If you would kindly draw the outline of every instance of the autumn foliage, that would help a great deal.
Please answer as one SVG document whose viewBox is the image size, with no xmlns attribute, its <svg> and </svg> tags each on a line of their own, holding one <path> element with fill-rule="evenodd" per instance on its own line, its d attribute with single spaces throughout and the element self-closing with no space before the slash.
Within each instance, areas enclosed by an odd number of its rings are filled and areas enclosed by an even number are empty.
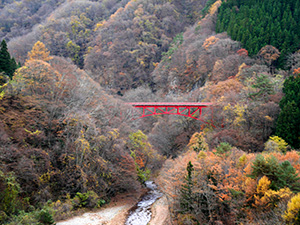
<svg viewBox="0 0 300 225">
<path fill-rule="evenodd" d="M 7 40 L 9 53 L 20 63 L 10 74 L 0 73 L 0 223 L 23 224 L 49 223 L 71 216 L 74 210 L 99 207 L 121 193 L 139 193 L 144 182 L 158 174 L 157 181 L 169 200 L 169 206 L 174 224 L 298 224 L 299 211 L 298 202 L 300 163 L 299 151 L 293 149 L 299 147 L 299 111 L 295 102 L 298 93 L 296 85 L 300 70 L 300 51 L 287 55 L 287 51 L 273 43 L 267 43 L 258 38 L 255 19 L 239 20 L 233 16 L 244 10 L 242 6 L 261 1 L 181 0 L 123 0 L 83 1 L 45 0 L 38 1 L 22 0 L 5 0 L 0 3 L 0 37 Z M 137 120 L 138 111 L 124 102 L 211 102 L 214 106 L 203 109 L 201 116 L 202 121 L 176 115 L 157 115 Z M 283 28 L 282 32 L 265 32 L 270 40 L 284 39 L 285 48 L 298 43 L 287 42 L 296 39 Z M 277 16 L 279 1 L 263 1 L 264 6 L 269 5 L 276 22 L 281 24 L 281 18 Z M 240 31 L 233 21 L 251 24 L 252 33 Z M 292 14 L 284 13 L 285 21 L 299 11 L 300 7 L 292 7 Z M 219 32 L 225 23 L 231 26 L 229 32 L 216 33 L 216 27 Z M 278 70 L 278 63 L 283 64 L 283 57 L 287 57 L 286 65 Z M 267 17 L 262 14 L 258 16 L 252 13 L 254 18 Z M 292 5 L 300 6 L 300 1 L 296 0 Z M 216 18 L 222 14 L 222 24 Z M 270 26 L 272 17 L 265 21 Z M 276 31 L 281 26 L 269 27 Z M 250 50 L 247 45 L 258 46 Z M 293 100 L 286 104 L 287 96 Z M 280 7 L 280 11 L 291 11 Z M 233 40 L 233 35 L 240 37 Z M 224 5 L 231 8 L 225 10 Z"/>
<path fill-rule="evenodd" d="M 295 159 L 281 153 L 264 153 L 263 156 L 254 154 L 248 154 L 233 147 L 229 148 L 225 151 L 220 151 L 220 146 L 216 149 L 209 150 L 204 148 L 198 152 L 196 149 L 191 148 L 185 153 L 176 159 L 172 160 L 167 160 L 161 172 L 159 179 L 159 183 L 168 197 L 171 205 L 174 218 L 179 224 L 203 224 L 208 223 L 233 224 L 238 223 L 249 224 L 247 223 L 260 224 L 268 220 L 283 222 L 283 217 L 287 220 L 293 220 L 295 199 L 293 200 L 294 193 L 300 191 L 296 188 L 300 185 L 299 176 L 295 169 L 299 164 L 299 156 Z M 188 187 L 190 191 L 189 198 L 185 197 L 185 204 L 186 210 L 183 210 L 181 192 L 182 188 Z M 193 170 L 189 176 L 192 181 L 187 185 L 185 181 L 187 165 L 190 161 L 193 166 Z M 285 214 L 287 203 L 292 197 L 291 203 L 289 203 L 287 213 Z M 289 155 L 298 155 L 294 150 Z M 195 136 L 191 138 L 191 143 L 194 143 Z M 201 138 L 205 144 L 205 135 Z M 285 175 L 284 170 L 290 171 Z M 272 215 L 272 218 L 263 215 Z M 291 171 L 294 171 L 294 175 L 291 175 Z"/>
<path fill-rule="evenodd" d="M 108 202 L 111 197 L 121 192 L 139 190 L 137 165 L 143 171 L 154 172 L 163 159 L 152 147 L 143 133 L 134 133 L 129 126 L 131 122 L 130 116 L 126 111 L 129 107 L 123 106 L 120 102 L 107 94 L 84 72 L 66 60 L 58 57 L 50 57 L 46 48 L 41 44 L 34 47 L 31 53 L 38 52 L 37 57 L 31 54 L 25 65 L 18 69 L 12 81 L 4 85 L 0 103 L 0 141 L 1 145 L 0 150 L 0 186 L 1 194 L 0 203 L 1 223 L 9 220 L 9 218 L 32 205 L 44 205 L 48 200 L 61 201 L 65 197 L 65 202 L 51 205 L 58 210 L 54 218 L 63 218 L 71 214 L 70 210 L 85 207 L 100 207 L 100 201 Z M 121 118 L 119 106 L 124 112 Z M 136 157 L 132 157 L 131 152 L 135 152 Z M 128 140 L 128 146 L 124 140 Z M 64 210 L 60 208 L 68 207 Z"/>
</svg>

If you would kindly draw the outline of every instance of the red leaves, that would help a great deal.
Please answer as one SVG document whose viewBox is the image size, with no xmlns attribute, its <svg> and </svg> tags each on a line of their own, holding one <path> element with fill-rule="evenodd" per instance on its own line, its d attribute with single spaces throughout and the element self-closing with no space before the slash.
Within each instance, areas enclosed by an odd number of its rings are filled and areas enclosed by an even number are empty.
<svg viewBox="0 0 300 225">
<path fill-rule="evenodd" d="M 248 56 L 248 51 L 246 49 L 242 48 L 238 50 L 237 53 L 238 55 L 243 56 Z"/>
</svg>

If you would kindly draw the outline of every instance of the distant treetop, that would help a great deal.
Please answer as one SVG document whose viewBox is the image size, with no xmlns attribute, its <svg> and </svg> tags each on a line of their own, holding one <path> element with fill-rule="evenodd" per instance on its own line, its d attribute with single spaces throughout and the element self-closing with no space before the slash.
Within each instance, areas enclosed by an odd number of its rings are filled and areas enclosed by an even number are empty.
<svg viewBox="0 0 300 225">
<path fill-rule="evenodd" d="M 28 53 L 28 60 L 41 60 L 47 62 L 53 58 L 50 55 L 50 51 L 48 51 L 48 50 L 42 42 L 38 41 L 34 44 L 34 45 L 31 51 L 31 52 Z"/>
</svg>

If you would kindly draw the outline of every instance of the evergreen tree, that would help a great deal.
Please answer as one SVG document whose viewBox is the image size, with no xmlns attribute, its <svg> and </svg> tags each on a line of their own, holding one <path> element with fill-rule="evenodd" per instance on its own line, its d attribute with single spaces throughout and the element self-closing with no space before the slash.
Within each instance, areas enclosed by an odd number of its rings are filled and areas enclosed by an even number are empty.
<svg viewBox="0 0 300 225">
<path fill-rule="evenodd" d="M 180 206 L 182 213 L 189 213 L 193 211 L 193 190 L 192 192 L 193 185 L 192 176 L 192 172 L 194 169 L 192 164 L 190 160 L 189 162 L 186 169 L 188 173 L 186 177 L 185 178 L 184 185 L 182 185 L 182 187 L 180 191 L 181 193 L 180 202 Z"/>
<path fill-rule="evenodd" d="M 252 173 L 248 176 L 254 179 L 258 177 L 265 176 L 269 177 L 268 178 L 271 182 L 270 188 L 274 190 L 278 190 L 282 188 L 287 187 L 291 189 L 291 190 L 295 192 L 299 192 L 300 190 L 300 186 L 298 173 L 296 173 L 296 169 L 291 165 L 289 161 L 285 161 L 281 163 L 272 155 L 267 158 L 266 159 L 263 155 L 259 154 L 253 163 L 252 168 Z"/>
<path fill-rule="evenodd" d="M 10 63 L 10 69 L 9 73 L 11 80 L 12 78 L 12 77 L 15 71 L 18 67 L 18 65 L 15 60 L 15 58 L 11 58 Z"/>
<path fill-rule="evenodd" d="M 272 45 L 281 51 L 281 55 L 277 63 L 280 68 L 284 66 L 286 57 L 289 53 L 297 51 L 299 47 L 299 41 L 294 41 L 300 39 L 300 28 L 299 30 L 300 19 L 299 0 L 295 1 L 267 0 L 263 1 L 257 0 L 228 0 L 224 1 L 219 9 L 216 31 L 221 32 L 227 31 L 228 35 L 230 35 L 233 40 L 241 41 L 243 47 L 247 49 L 250 55 L 254 55 L 258 53 L 259 49 L 266 45 Z M 249 41 L 250 37 L 251 33 L 251 38 L 255 38 L 259 41 L 255 42 Z"/>
<path fill-rule="evenodd" d="M 15 71 L 14 66 L 12 60 L 8 51 L 7 45 L 5 40 L 4 39 L 1 43 L 0 48 L 0 72 L 3 72 L 11 78 L 12 78 L 14 71 Z"/>
<path fill-rule="evenodd" d="M 292 147 L 296 148 L 300 148 L 300 73 L 296 76 L 292 76 L 286 79 L 284 85 L 283 92 L 285 95 L 280 102 L 280 106 L 281 110 L 277 121 L 276 132 L 277 136 L 281 137 L 289 143 Z"/>
</svg>

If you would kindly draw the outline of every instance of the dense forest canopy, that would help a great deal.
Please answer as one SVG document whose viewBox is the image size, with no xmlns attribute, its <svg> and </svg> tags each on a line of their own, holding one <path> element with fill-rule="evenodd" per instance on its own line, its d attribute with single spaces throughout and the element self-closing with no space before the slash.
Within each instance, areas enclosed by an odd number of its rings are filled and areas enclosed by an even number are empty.
<svg viewBox="0 0 300 225">
<path fill-rule="evenodd" d="M 223 3 L 219 10 L 218 18 L 216 26 L 216 32 L 222 32 L 226 31 L 230 36 L 234 40 L 240 41 L 243 45 L 243 47 L 247 49 L 250 55 L 254 55 L 258 53 L 260 49 L 266 45 L 271 45 L 279 49 L 281 53 L 280 63 L 282 68 L 283 62 L 289 53 L 293 53 L 299 49 L 300 35 L 300 0 L 293 1 L 289 0 L 288 1 L 266 0 L 267 1 L 253 0 L 248 1 L 240 0 L 230 0 Z"/>
<path fill-rule="evenodd" d="M 176 224 L 299 224 L 300 159 L 299 155 L 300 139 L 300 60 L 299 19 L 300 1 L 258 0 L 96 0 L 49 0 L 45 1 L 25 0 L 2 0 L 0 6 L 0 224 L 52 224 L 87 209 L 99 208 L 110 201 L 112 197 L 141 190 L 145 181 L 150 178 L 155 178 L 167 197 L 172 221 Z M 148 102 L 210 102 L 214 104 L 213 110 L 202 111 L 203 120 L 213 122 L 214 127 L 189 118 L 172 115 L 157 115 L 134 121 L 139 114 L 125 102 Z"/>
</svg>

